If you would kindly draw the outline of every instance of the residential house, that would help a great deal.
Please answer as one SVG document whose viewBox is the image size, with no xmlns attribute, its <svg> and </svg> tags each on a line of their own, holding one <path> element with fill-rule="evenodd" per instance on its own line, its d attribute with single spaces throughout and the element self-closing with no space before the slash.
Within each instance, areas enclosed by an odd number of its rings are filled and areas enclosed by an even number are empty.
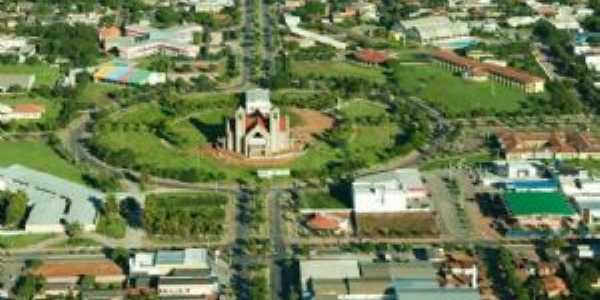
<svg viewBox="0 0 600 300">
<path fill-rule="evenodd" d="M 25 104 L 18 104 L 11 106 L 0 104 L 0 122 L 7 122 L 15 120 L 39 120 L 45 112 L 45 107 L 41 105 L 30 103 Z"/>
<path fill-rule="evenodd" d="M 352 183 L 354 212 L 358 214 L 363 213 L 394 213 L 412 211 L 429 211 L 428 205 L 423 201 L 427 198 L 428 193 L 424 185 L 419 172 L 417 169 L 396 169 L 396 170 L 369 175 L 358 178 Z"/>
<path fill-rule="evenodd" d="M 563 279 L 557 276 L 552 275 L 550 276 L 546 276 L 541 278 L 543 287 L 545 293 L 548 298 L 553 298 L 561 296 L 568 296 L 570 293 L 566 284 Z"/>
<path fill-rule="evenodd" d="M 35 55 L 36 51 L 35 45 L 29 43 L 27 39 L 23 37 L 18 37 L 8 36 L 2 35 L 4 36 L 0 36 L 0 54 L 6 54 L 15 55 L 19 57 L 19 62 L 21 63 L 25 62 L 25 58 Z"/>
</svg>

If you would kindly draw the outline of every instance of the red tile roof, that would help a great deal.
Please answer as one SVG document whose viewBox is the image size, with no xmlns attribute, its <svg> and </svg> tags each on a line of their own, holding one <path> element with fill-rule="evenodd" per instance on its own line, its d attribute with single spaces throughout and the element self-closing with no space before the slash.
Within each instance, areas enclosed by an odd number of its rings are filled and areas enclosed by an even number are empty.
<svg viewBox="0 0 600 300">
<path fill-rule="evenodd" d="M 108 40 L 122 36 L 121 35 L 121 29 L 115 26 L 110 26 L 112 27 L 105 27 L 100 30 L 99 35 L 100 40 Z"/>
<path fill-rule="evenodd" d="M 116 276 L 123 275 L 122 269 L 115 263 L 109 260 L 89 260 L 81 261 L 60 261 L 46 262 L 34 271 L 33 274 L 42 276 L 47 278 L 54 277 L 67 277 L 87 275 L 98 276 Z"/>
<path fill-rule="evenodd" d="M 371 63 L 380 64 L 385 62 L 388 58 L 387 54 L 385 52 L 379 51 L 372 49 L 362 49 L 354 54 L 355 58 L 360 61 L 366 62 L 367 63 Z"/>
<path fill-rule="evenodd" d="M 307 223 L 308 227 L 315 230 L 334 230 L 339 228 L 340 224 L 339 220 L 336 218 L 331 216 L 327 216 L 322 214 L 313 214 L 309 219 Z"/>
<path fill-rule="evenodd" d="M 17 104 L 13 106 L 13 112 L 20 113 L 41 113 L 45 112 L 45 107 L 41 105 L 30 103 L 32 104 Z"/>
<path fill-rule="evenodd" d="M 523 83 L 527 83 L 543 81 L 545 79 L 514 68 L 501 66 L 488 63 L 483 63 L 463 57 L 452 52 L 446 51 L 436 51 L 431 55 L 436 59 L 448 62 L 449 63 L 470 69 L 479 68 L 489 73 L 508 78 Z"/>
</svg>

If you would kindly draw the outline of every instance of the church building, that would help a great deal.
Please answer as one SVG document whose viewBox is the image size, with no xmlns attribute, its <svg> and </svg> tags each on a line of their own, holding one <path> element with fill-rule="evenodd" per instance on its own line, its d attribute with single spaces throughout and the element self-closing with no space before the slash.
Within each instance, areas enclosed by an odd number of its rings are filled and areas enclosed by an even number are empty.
<svg viewBox="0 0 600 300">
<path fill-rule="evenodd" d="M 235 152 L 250 158 L 259 158 L 272 156 L 289 150 L 291 144 L 289 118 L 281 114 L 279 108 L 272 106 L 270 99 L 270 95 L 269 90 L 261 89 L 254 89 L 246 92 L 245 97 L 245 106 L 237 109 L 234 117 L 226 121 L 226 131 L 225 148 L 230 151 Z"/>
</svg>

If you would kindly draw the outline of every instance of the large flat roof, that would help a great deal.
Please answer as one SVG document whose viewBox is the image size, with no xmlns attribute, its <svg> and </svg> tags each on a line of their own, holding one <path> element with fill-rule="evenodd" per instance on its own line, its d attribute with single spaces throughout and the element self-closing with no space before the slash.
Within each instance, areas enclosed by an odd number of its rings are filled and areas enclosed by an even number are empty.
<svg viewBox="0 0 600 300">
<path fill-rule="evenodd" d="M 575 212 L 565 196 L 559 193 L 555 192 L 546 193 L 542 192 L 524 192 L 520 193 L 510 192 L 504 194 L 505 204 L 512 215 L 517 217 L 522 216 L 540 215 L 557 216 L 571 216 L 575 214 Z"/>
</svg>

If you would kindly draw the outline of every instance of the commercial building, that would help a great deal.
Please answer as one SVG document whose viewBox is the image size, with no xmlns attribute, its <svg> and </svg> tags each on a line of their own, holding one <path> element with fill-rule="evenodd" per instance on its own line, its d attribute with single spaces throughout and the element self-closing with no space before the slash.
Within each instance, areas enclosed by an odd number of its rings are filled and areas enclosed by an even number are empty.
<svg viewBox="0 0 600 300">
<path fill-rule="evenodd" d="M 32 233 L 57 233 L 64 232 L 64 223 L 79 223 L 85 231 L 94 231 L 96 226 L 97 210 L 105 196 L 100 192 L 72 182 L 41 172 L 18 165 L 13 165 L 6 168 L 0 168 L 0 190 L 23 191 L 28 195 L 30 212 L 25 223 L 25 231 Z"/>
<path fill-rule="evenodd" d="M 97 82 L 106 82 L 127 85 L 134 85 L 139 86 L 148 85 L 152 86 L 166 82 L 166 73 L 156 72 L 135 68 L 123 63 L 110 62 L 100 66 L 93 75 L 94 80 Z"/>
<path fill-rule="evenodd" d="M 501 66 L 484 62 L 480 62 L 463 57 L 448 51 L 437 51 L 432 54 L 433 59 L 441 66 L 454 71 L 462 72 L 464 77 L 484 77 L 484 80 L 490 79 L 505 85 L 517 87 L 521 89 L 526 93 L 538 93 L 544 91 L 545 79 L 514 68 Z"/>
<path fill-rule="evenodd" d="M 13 88 L 17 88 L 28 91 L 32 89 L 35 83 L 36 78 L 35 75 L 6 74 L 0 74 L 0 93 L 4 93 L 8 92 Z"/>
<path fill-rule="evenodd" d="M 526 227 L 545 227 L 556 230 L 561 228 L 565 219 L 576 219 L 578 218 L 568 200 L 564 195 L 556 192 L 506 192 L 504 196 L 505 205 L 510 217 L 517 221 L 518 225 Z"/>
<path fill-rule="evenodd" d="M 127 59 L 133 59 L 140 58 L 160 53 L 165 55 L 176 56 L 181 56 L 189 58 L 196 58 L 199 52 L 199 46 L 193 44 L 194 40 L 194 34 L 204 32 L 201 26 L 192 25 L 180 26 L 161 30 L 149 26 L 135 25 L 131 25 L 126 28 L 125 36 L 112 38 L 104 41 L 105 50 L 109 51 L 115 49 L 118 53 L 120 58 Z"/>
<path fill-rule="evenodd" d="M 291 33 L 306 39 L 312 40 L 319 43 L 326 45 L 331 46 L 339 50 L 344 50 L 347 48 L 347 44 L 339 41 L 329 36 L 312 32 L 304 29 L 300 27 L 301 18 L 290 14 L 285 14 L 285 22 L 291 32 Z"/>
<path fill-rule="evenodd" d="M 600 157 L 600 139 L 587 132 L 571 132 L 569 133 L 557 131 L 551 132 L 522 132 L 504 131 L 496 134 L 502 153 L 507 160 L 551 159 L 591 159 Z"/>
<path fill-rule="evenodd" d="M 96 283 L 111 284 L 120 284 L 124 282 L 125 276 L 122 269 L 111 260 L 103 259 L 96 259 L 92 260 L 63 260 L 57 261 L 49 260 L 45 260 L 41 266 L 35 269 L 32 273 L 35 275 L 40 275 L 44 277 L 48 283 L 60 283 L 77 284 L 82 276 L 93 276 Z"/>
<path fill-rule="evenodd" d="M 0 104 L 0 122 L 7 122 L 15 120 L 36 120 L 40 119 L 45 112 L 45 107 L 37 104 L 30 103 L 28 104 L 19 104 L 11 106 Z"/>
<path fill-rule="evenodd" d="M 131 274 L 140 275 L 166 275 L 176 270 L 205 270 L 210 269 L 209 262 L 208 253 L 206 249 L 192 248 L 181 250 L 147 252 L 137 252 L 129 261 L 129 270 Z"/>
<path fill-rule="evenodd" d="M 303 299 L 330 299 L 334 300 L 355 299 L 376 299 L 421 300 L 425 299 L 464 300 L 480 300 L 479 294 L 476 289 L 468 288 L 442 287 L 439 282 L 438 270 L 430 263 L 426 262 L 398 263 L 383 263 L 361 262 L 355 260 L 332 259 L 328 260 L 300 260 L 300 278 Z"/>
<path fill-rule="evenodd" d="M 246 92 L 245 99 L 245 106 L 237 109 L 234 117 L 225 122 L 226 133 L 224 144 L 226 150 L 242 155 L 248 158 L 266 158 L 289 151 L 291 147 L 290 128 L 290 123 L 287 116 L 281 114 L 279 108 L 273 107 L 270 101 L 270 94 L 268 90 L 262 89 L 254 89 Z"/>
<path fill-rule="evenodd" d="M 430 44 L 435 41 L 452 38 L 465 37 L 469 35 L 470 31 L 467 23 L 459 21 L 451 21 L 448 17 L 442 16 L 429 16 L 431 17 L 426 17 L 402 21 L 400 22 L 400 26 L 408 37 L 416 38 L 421 44 Z"/>
<path fill-rule="evenodd" d="M 206 278 L 184 277 L 179 277 L 168 276 L 159 278 L 157 292 L 158 290 L 158 295 L 161 299 L 172 298 L 181 299 L 181 297 L 196 299 L 217 299 L 218 291 L 218 283 L 215 277 Z"/>
<path fill-rule="evenodd" d="M 353 202 L 354 212 L 358 214 L 363 213 L 392 213 L 412 211 L 426 211 L 430 209 L 422 207 L 428 194 L 420 175 L 418 169 L 398 169 L 393 171 L 378 173 L 357 178 L 352 184 L 353 194 Z"/>
</svg>

